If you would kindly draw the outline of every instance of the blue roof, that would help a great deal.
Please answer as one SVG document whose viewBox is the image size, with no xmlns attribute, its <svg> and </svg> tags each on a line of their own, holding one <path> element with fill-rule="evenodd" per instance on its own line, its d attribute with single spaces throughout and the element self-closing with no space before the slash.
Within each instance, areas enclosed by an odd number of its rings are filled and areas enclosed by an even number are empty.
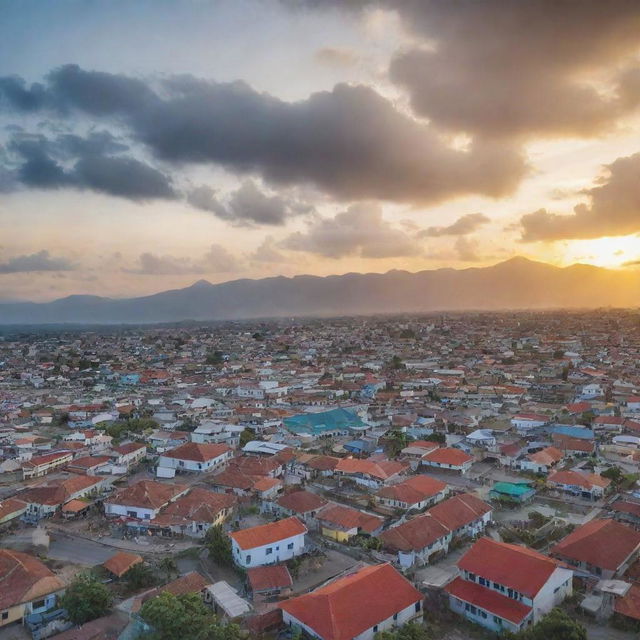
<svg viewBox="0 0 640 640">
<path fill-rule="evenodd" d="M 309 433 L 315 435 L 319 435 L 326 432 L 339 431 L 345 431 L 352 428 L 361 428 L 365 426 L 361 418 L 353 412 L 343 408 L 340 408 L 322 412 L 298 414 L 283 420 L 284 426 L 290 431 L 294 433 Z"/>
<path fill-rule="evenodd" d="M 554 433 L 582 439 L 591 440 L 595 439 L 595 433 L 591 430 L 583 427 L 579 427 L 563 425 L 552 425 L 549 429 L 550 433 Z"/>
</svg>

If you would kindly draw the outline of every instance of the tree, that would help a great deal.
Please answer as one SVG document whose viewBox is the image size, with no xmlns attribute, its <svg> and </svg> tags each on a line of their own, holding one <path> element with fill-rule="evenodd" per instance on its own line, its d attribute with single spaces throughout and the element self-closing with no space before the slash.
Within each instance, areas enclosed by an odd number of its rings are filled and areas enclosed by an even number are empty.
<svg viewBox="0 0 640 640">
<path fill-rule="evenodd" d="M 417 622 L 410 622 L 395 630 L 391 631 L 384 631 L 376 633 L 375 640 L 429 640 L 431 636 L 428 630 L 424 625 Z"/>
<path fill-rule="evenodd" d="M 413 439 L 412 437 L 401 431 L 396 429 L 389 432 L 386 437 L 388 444 L 389 457 L 396 457 Z"/>
<path fill-rule="evenodd" d="M 398 369 L 402 369 L 406 367 L 404 365 L 402 360 L 398 355 L 394 355 L 391 360 L 389 364 L 390 368 L 398 370 Z"/>
<path fill-rule="evenodd" d="M 68 613 L 69 619 L 76 624 L 80 625 L 105 615 L 109 612 L 112 602 L 112 597 L 107 587 L 94 577 L 87 574 L 80 574 L 74 580 L 60 599 L 60 604 Z"/>
<path fill-rule="evenodd" d="M 248 442 L 255 439 L 255 433 L 251 429 L 245 428 L 240 434 L 240 438 L 239 443 L 240 448 L 244 447 Z"/>
<path fill-rule="evenodd" d="M 211 365 L 218 366 L 224 362 L 224 355 L 222 351 L 217 350 L 207 354 L 206 360 L 206 364 Z"/>
<path fill-rule="evenodd" d="M 167 592 L 163 592 L 156 597 L 146 601 L 140 611 L 140 615 L 154 630 L 150 636 L 158 640 L 181 640 L 185 638 L 192 640 L 240 640 L 240 627 L 234 624 L 222 624 L 207 606 L 203 602 L 199 594 L 182 594 L 177 596 Z"/>
<path fill-rule="evenodd" d="M 610 479 L 614 485 L 619 485 L 623 479 L 624 475 L 620 467 L 614 465 L 604 471 L 600 474 L 602 477 Z"/>
<path fill-rule="evenodd" d="M 209 551 L 209 557 L 215 562 L 223 566 L 233 566 L 232 546 L 230 538 L 224 531 L 221 525 L 216 525 L 209 529 L 205 537 L 205 544 Z"/>
<path fill-rule="evenodd" d="M 515 640 L 587 640 L 587 633 L 585 627 L 571 617 L 561 609 L 555 608 L 541 619 L 537 624 L 516 634 L 505 634 L 505 637 Z"/>
<path fill-rule="evenodd" d="M 141 589 L 152 586 L 156 583 L 156 579 L 150 567 L 141 562 L 132 566 L 123 576 L 126 582 L 128 587 L 131 591 L 135 591 Z"/>
<path fill-rule="evenodd" d="M 162 558 L 158 564 L 158 568 L 166 575 L 167 582 L 170 580 L 172 575 L 178 575 L 179 573 L 178 567 L 176 562 L 174 558 L 170 556 L 165 556 L 167 557 Z"/>
</svg>

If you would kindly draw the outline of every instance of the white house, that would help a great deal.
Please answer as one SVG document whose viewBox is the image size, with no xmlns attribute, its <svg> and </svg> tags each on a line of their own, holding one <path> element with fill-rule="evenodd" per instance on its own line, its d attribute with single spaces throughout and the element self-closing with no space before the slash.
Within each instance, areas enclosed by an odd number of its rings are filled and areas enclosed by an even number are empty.
<svg viewBox="0 0 640 640">
<path fill-rule="evenodd" d="M 526 547 L 498 542 L 488 538 L 480 538 L 458 562 L 460 574 L 444 588 L 449 596 L 450 608 L 467 619 L 497 633 L 505 631 L 517 632 L 527 626 L 534 624 L 571 594 L 573 572 L 552 559 Z"/>
<path fill-rule="evenodd" d="M 306 526 L 295 516 L 274 522 L 237 531 L 230 533 L 234 561 L 241 567 L 248 568 L 283 562 L 303 553 L 305 546 L 305 535 L 308 531 Z"/>
<path fill-rule="evenodd" d="M 311 637 L 320 640 L 372 640 L 378 632 L 388 631 L 401 626 L 422 615 L 423 595 L 389 563 L 363 567 L 355 572 L 340 577 L 316 590 L 280 603 L 284 623 L 292 628 L 302 630 Z"/>
<path fill-rule="evenodd" d="M 511 424 L 519 433 L 525 433 L 534 428 L 545 425 L 549 421 L 547 417 L 541 414 L 527 413 L 520 413 L 513 416 L 511 420 Z"/>
<path fill-rule="evenodd" d="M 173 469 L 180 471 L 199 472 L 207 472 L 221 469 L 228 461 L 232 456 L 232 449 L 228 446 L 224 444 L 205 444 L 193 442 L 188 442 L 162 454 L 158 460 L 158 467 Z"/>
<path fill-rule="evenodd" d="M 105 515 L 109 517 L 119 516 L 143 520 L 150 520 L 156 518 L 161 509 L 189 491 L 189 487 L 184 485 L 168 484 L 153 481 L 143 480 L 119 491 L 104 502 Z"/>
</svg>

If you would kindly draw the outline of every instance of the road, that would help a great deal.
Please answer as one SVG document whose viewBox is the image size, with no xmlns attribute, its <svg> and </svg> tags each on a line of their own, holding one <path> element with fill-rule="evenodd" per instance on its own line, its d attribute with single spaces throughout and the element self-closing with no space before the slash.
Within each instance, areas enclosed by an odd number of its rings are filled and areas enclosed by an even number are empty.
<svg viewBox="0 0 640 640">
<path fill-rule="evenodd" d="M 71 563 L 92 566 L 102 563 L 116 553 L 117 549 L 110 548 L 93 541 L 80 538 L 73 538 L 60 535 L 55 533 L 50 533 L 51 538 L 49 550 L 47 554 L 49 558 Z"/>
</svg>

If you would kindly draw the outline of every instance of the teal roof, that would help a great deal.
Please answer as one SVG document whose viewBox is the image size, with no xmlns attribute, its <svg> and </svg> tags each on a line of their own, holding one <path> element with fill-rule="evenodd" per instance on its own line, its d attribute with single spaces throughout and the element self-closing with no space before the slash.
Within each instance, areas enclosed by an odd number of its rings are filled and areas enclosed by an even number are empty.
<svg viewBox="0 0 640 640">
<path fill-rule="evenodd" d="M 493 487 L 491 491 L 493 492 L 515 496 L 521 496 L 530 492 L 533 491 L 532 486 L 522 483 L 497 482 Z"/>
<path fill-rule="evenodd" d="M 335 431 L 344 431 L 354 428 L 361 428 L 365 426 L 364 423 L 358 415 L 353 412 L 346 409 L 339 408 L 322 412 L 301 414 L 283 419 L 284 426 L 290 431 L 294 433 L 309 433 L 313 435 L 320 435 L 323 433 Z"/>
</svg>

